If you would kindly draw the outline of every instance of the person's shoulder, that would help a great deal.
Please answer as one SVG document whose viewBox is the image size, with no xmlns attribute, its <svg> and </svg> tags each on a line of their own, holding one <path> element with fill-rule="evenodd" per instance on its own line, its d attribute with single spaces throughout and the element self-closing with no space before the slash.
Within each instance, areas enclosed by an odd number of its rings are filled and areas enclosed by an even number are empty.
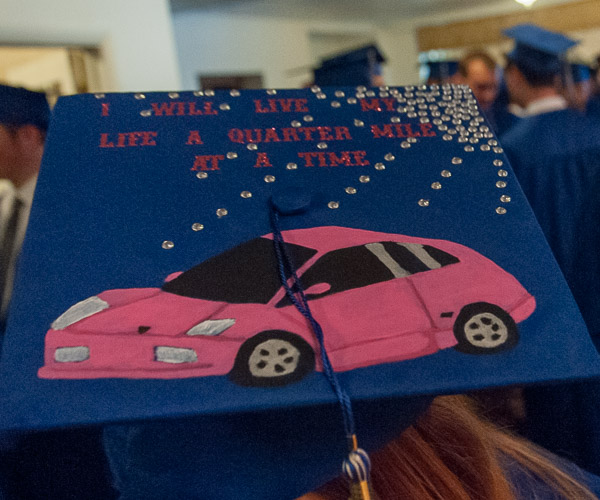
<svg viewBox="0 0 600 500">
<path fill-rule="evenodd" d="M 522 500 L 534 498 L 537 500 L 558 500 L 563 498 L 557 494 L 555 489 L 542 478 L 516 461 L 511 459 L 507 459 L 504 467 L 508 478 L 514 490 L 516 499 Z M 557 457 L 548 457 L 560 470 L 568 475 L 577 482 L 587 487 L 596 496 L 600 496 L 600 477 L 581 469 L 572 463 Z"/>
</svg>

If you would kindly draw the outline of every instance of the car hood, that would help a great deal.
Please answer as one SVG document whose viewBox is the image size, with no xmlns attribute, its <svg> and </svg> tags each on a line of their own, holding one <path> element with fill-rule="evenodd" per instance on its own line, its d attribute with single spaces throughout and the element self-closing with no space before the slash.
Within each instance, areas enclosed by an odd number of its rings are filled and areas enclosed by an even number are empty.
<svg viewBox="0 0 600 500">
<path fill-rule="evenodd" d="M 163 335 L 171 336 L 184 335 L 190 328 L 207 319 L 221 319 L 225 317 L 218 315 L 229 305 L 226 303 L 194 299 L 165 292 L 158 288 L 138 289 L 108 290 L 97 296 L 109 304 L 108 308 L 89 317 L 77 322 L 64 329 L 73 332 L 100 334 L 126 334 Z"/>
</svg>

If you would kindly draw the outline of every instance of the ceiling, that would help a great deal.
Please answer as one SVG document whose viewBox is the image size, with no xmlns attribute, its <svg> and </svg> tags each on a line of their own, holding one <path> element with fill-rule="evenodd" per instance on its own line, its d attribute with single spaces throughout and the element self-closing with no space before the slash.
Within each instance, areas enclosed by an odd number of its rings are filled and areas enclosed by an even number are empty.
<svg viewBox="0 0 600 500">
<path fill-rule="evenodd" d="M 489 7 L 509 9 L 525 9 L 513 0 L 170 0 L 173 12 L 179 12 L 193 10 L 217 11 L 222 12 L 249 15 L 267 15 L 291 18 L 323 18 L 329 20 L 396 20 L 428 16 L 442 15 L 449 12 L 458 10 Z M 573 0 L 538 0 L 535 7 L 565 2 Z"/>
</svg>

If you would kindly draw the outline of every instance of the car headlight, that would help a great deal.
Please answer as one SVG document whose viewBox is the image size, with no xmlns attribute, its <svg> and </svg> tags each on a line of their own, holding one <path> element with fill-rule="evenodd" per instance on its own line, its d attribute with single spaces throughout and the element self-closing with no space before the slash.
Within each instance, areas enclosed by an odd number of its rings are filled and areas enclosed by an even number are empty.
<svg viewBox="0 0 600 500">
<path fill-rule="evenodd" d="M 99 312 L 109 307 L 108 303 L 97 296 L 92 296 L 72 306 L 54 321 L 51 326 L 53 330 L 61 330 L 81 320 Z"/>
<path fill-rule="evenodd" d="M 218 335 L 235 324 L 235 319 L 206 320 L 196 325 L 186 332 L 187 335 L 194 336 L 200 335 L 207 336 L 214 336 Z"/>
</svg>

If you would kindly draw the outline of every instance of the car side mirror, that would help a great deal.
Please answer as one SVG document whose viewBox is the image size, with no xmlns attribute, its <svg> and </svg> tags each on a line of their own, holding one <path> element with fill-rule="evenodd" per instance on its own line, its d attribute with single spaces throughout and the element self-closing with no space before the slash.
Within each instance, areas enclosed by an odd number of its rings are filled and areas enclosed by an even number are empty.
<svg viewBox="0 0 600 500">
<path fill-rule="evenodd" d="M 330 283 L 322 282 L 312 285 L 304 290 L 305 294 L 308 296 L 320 295 L 330 291 L 331 287 Z"/>
<path fill-rule="evenodd" d="M 179 272 L 174 272 L 170 274 L 165 278 L 164 282 L 167 283 L 173 280 L 182 274 L 184 273 L 181 271 L 177 271 Z"/>
</svg>

